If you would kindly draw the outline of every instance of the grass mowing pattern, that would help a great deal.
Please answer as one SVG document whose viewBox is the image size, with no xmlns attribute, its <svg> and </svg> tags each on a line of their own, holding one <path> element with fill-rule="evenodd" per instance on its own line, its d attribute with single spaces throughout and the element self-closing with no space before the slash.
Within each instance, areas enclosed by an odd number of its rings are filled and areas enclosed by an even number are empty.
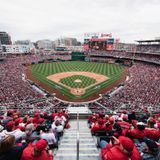
<svg viewBox="0 0 160 160">
<path fill-rule="evenodd" d="M 92 62 L 83 62 L 71 61 L 68 61 L 64 62 L 58 62 L 48 63 L 44 63 L 33 65 L 32 66 L 32 72 L 33 76 L 42 82 L 53 88 L 58 90 L 63 94 L 73 99 L 77 99 L 77 97 L 71 94 L 69 90 L 70 89 L 68 89 L 64 87 L 59 84 L 55 83 L 52 81 L 47 79 L 46 77 L 53 74 L 64 72 L 73 72 L 77 71 L 91 72 L 99 74 L 105 75 L 110 78 L 109 79 L 103 82 L 96 87 L 97 86 L 94 86 L 90 88 L 88 88 L 85 94 L 80 97 L 81 99 L 86 98 L 91 95 L 104 88 L 111 84 L 120 78 L 124 69 L 124 67 L 113 64 L 102 63 Z"/>
<path fill-rule="evenodd" d="M 71 87 L 72 88 L 84 88 L 92 84 L 96 83 L 96 80 L 92 78 L 86 76 L 78 75 L 72 75 L 74 76 L 67 77 L 60 80 L 60 82 L 66 85 Z M 79 80 L 81 80 L 81 82 L 76 82 L 74 81 L 78 79 Z"/>
</svg>

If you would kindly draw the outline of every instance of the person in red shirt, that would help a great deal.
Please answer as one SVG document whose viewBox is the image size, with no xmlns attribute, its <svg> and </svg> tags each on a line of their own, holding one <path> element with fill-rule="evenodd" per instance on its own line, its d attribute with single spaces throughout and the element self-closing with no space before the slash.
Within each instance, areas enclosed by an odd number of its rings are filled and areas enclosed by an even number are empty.
<svg viewBox="0 0 160 160">
<path fill-rule="evenodd" d="M 104 123 L 107 123 L 109 120 L 109 116 L 107 115 L 105 115 L 104 119 Z"/>
<path fill-rule="evenodd" d="M 37 112 L 36 111 L 35 116 L 33 119 L 33 123 L 37 123 L 36 124 L 39 122 L 40 116 L 40 114 L 41 113 Z"/>
<path fill-rule="evenodd" d="M 98 120 L 98 123 L 95 123 L 91 129 L 91 131 L 93 134 L 98 131 L 105 131 L 105 127 L 106 128 L 104 124 L 103 120 L 99 119 L 101 120 Z"/>
<path fill-rule="evenodd" d="M 121 135 L 118 139 L 114 137 L 112 137 L 114 140 L 114 142 L 109 141 L 111 142 L 110 143 L 106 145 L 106 147 L 102 149 L 102 160 L 130 160 L 128 159 L 133 160 L 141 160 L 140 154 L 137 148 L 134 144 L 132 140 L 130 138 L 122 136 Z"/>
<path fill-rule="evenodd" d="M 54 113 L 52 113 L 52 119 L 54 122 L 55 117 L 58 116 L 58 111 L 56 109 Z"/>
<path fill-rule="evenodd" d="M 131 128 L 131 124 L 127 122 L 127 121 L 126 117 L 123 117 L 123 121 L 119 121 L 117 122 L 122 128 L 123 129 L 122 133 L 123 131 L 122 135 L 124 135 L 124 137 L 130 128 Z"/>
<path fill-rule="evenodd" d="M 114 124 L 114 119 L 111 117 L 110 117 L 108 122 L 106 124 L 105 122 L 106 132 L 111 132 Z"/>
<path fill-rule="evenodd" d="M 134 141 L 138 143 L 139 141 L 142 142 L 144 137 L 146 136 L 145 128 L 145 124 L 142 122 L 138 122 L 137 124 L 137 128 L 131 130 L 127 130 L 129 131 L 125 134 L 132 139 L 136 140 Z"/>
<path fill-rule="evenodd" d="M 35 145 L 31 144 L 28 145 L 28 147 L 26 147 L 23 151 L 21 159 L 24 160 L 53 160 L 53 152 L 51 150 L 47 151 L 48 145 L 47 141 L 42 139 L 43 140 L 39 140 Z"/>
<path fill-rule="evenodd" d="M 153 128 L 146 128 L 145 131 L 146 137 L 148 137 L 148 138 L 158 142 L 158 141 L 160 138 L 160 130 Z"/>
</svg>

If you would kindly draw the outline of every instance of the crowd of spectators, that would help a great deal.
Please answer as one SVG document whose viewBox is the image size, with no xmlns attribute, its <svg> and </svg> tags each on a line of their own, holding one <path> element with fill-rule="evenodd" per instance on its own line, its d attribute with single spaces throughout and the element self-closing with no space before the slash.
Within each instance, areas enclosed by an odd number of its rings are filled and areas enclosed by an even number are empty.
<svg viewBox="0 0 160 160">
<path fill-rule="evenodd" d="M 27 64 L 36 63 L 39 61 L 44 61 L 48 59 L 52 59 L 55 60 L 58 58 L 58 54 L 55 58 L 55 55 L 32 55 L 14 56 L 14 55 L 4 59 L 4 61 L 0 62 L 0 104 L 1 108 L 0 111 L 2 115 L 7 109 L 18 109 L 22 115 L 35 113 L 33 112 L 37 109 L 44 111 L 48 111 L 52 112 L 56 109 L 60 109 L 65 107 L 66 105 L 61 102 L 53 97 L 49 98 L 47 98 L 41 93 L 36 90 L 26 81 L 24 77 L 26 73 L 26 66 L 22 64 Z M 69 54 L 63 57 L 64 60 L 68 59 Z"/>
<path fill-rule="evenodd" d="M 160 45 L 138 45 L 136 49 L 137 52 L 146 53 L 160 53 Z"/>
<path fill-rule="evenodd" d="M 22 78 L 22 76 L 26 71 L 26 67 L 21 64 L 36 62 L 48 59 L 53 59 L 52 55 L 45 55 L 41 56 L 37 55 L 27 55 L 16 57 L 6 58 L 5 61 L 0 63 L 0 102 L 1 106 L 5 106 L 7 110 L 5 115 L 0 117 L 0 160 L 3 159 L 9 160 L 10 159 L 17 159 L 27 160 L 32 158 L 45 159 L 53 159 L 53 154 L 51 150 L 56 146 L 60 136 L 63 132 L 63 129 L 69 127 L 68 120 L 68 115 L 64 107 L 68 106 L 53 97 L 47 98 L 42 94 L 33 89 L 29 83 Z M 113 131 L 114 125 L 117 124 L 123 129 L 118 130 L 114 135 L 114 141 L 118 144 L 109 145 L 107 141 L 99 144 L 102 148 L 102 158 L 105 160 L 105 156 L 110 152 L 111 148 L 120 143 L 122 143 L 122 149 L 126 149 L 122 141 L 126 140 L 127 142 L 131 144 L 131 150 L 127 151 L 127 156 L 132 154 L 134 146 L 137 148 L 137 155 L 142 157 L 142 155 L 155 157 L 152 153 L 152 147 L 148 146 L 150 144 L 156 148 L 158 144 L 159 136 L 160 120 L 157 118 L 147 116 L 149 106 L 155 112 L 160 112 L 160 66 L 152 65 L 141 63 L 137 63 L 129 68 L 129 79 L 125 81 L 122 89 L 111 96 L 106 95 L 95 103 L 90 103 L 89 108 L 94 112 L 103 112 L 115 111 L 111 117 L 94 114 L 89 120 L 92 132 L 96 132 L 97 126 L 98 124 L 104 130 L 108 132 Z M 145 110 L 145 117 L 139 119 L 134 117 L 134 111 L 135 112 L 141 112 Z M 136 137 L 141 130 L 137 127 L 143 125 L 143 137 L 140 133 L 141 137 Z M 146 144 L 151 152 L 146 154 L 143 150 Z M 119 115 L 115 112 L 119 112 L 125 108 L 127 110 Z M 127 111 L 133 112 L 133 114 L 131 115 L 126 114 Z M 124 124 L 129 127 L 125 129 Z M 158 152 L 154 153 L 157 157 Z M 134 143 L 130 140 L 134 139 Z M 152 123 L 148 123 L 152 120 Z M 117 148 L 115 148 L 116 152 Z"/>
<path fill-rule="evenodd" d="M 123 110 L 123 111 L 116 114 L 110 115 L 104 114 L 104 112 L 100 112 L 99 114 L 94 113 L 90 116 L 89 117 L 88 122 L 89 126 L 91 129 L 91 133 L 97 137 L 97 146 L 101 148 L 101 152 L 102 160 L 129 160 L 127 159 L 136 160 L 156 160 L 160 159 L 160 121 L 159 114 L 153 115 L 147 114 L 144 116 L 142 115 L 138 117 L 133 111 L 129 113 L 125 110 Z"/>
<path fill-rule="evenodd" d="M 124 82 L 124 85 L 122 89 L 117 93 L 116 93 L 111 96 L 106 96 L 100 100 L 98 102 L 111 109 L 116 110 L 120 109 L 126 106 L 128 110 L 132 110 L 133 109 L 137 111 L 139 111 L 143 110 L 148 107 L 154 107 L 152 108 L 155 112 L 159 112 L 160 110 L 160 96 L 159 98 L 160 92 L 160 67 L 155 65 L 151 65 L 140 63 L 138 63 L 129 68 L 130 77 L 129 80 Z"/>
<path fill-rule="evenodd" d="M 24 78 L 23 80 L 23 76 L 25 76 L 26 71 L 26 67 L 23 65 L 21 64 L 27 64 L 36 63 L 39 61 L 44 61 L 48 59 L 58 60 L 56 59 L 68 60 L 68 59 L 70 55 L 63 56 L 53 55 L 26 55 L 24 56 L 13 56 L 10 58 L 6 58 L 3 63 L 2 61 L 0 64 L 0 102 L 1 104 L 6 103 L 13 103 L 18 104 L 25 101 L 34 100 L 38 98 L 39 99 L 45 97 L 40 93 L 39 93 L 32 88 Z"/>
<path fill-rule="evenodd" d="M 134 52 L 118 51 L 114 51 L 116 50 L 110 51 L 100 51 L 96 50 L 96 51 L 89 52 L 90 57 L 89 58 L 89 59 L 93 59 L 92 55 L 101 56 L 107 56 L 117 58 L 127 58 L 137 60 L 149 61 L 160 62 L 160 54 L 152 55 L 154 54 L 145 54 L 141 52 L 137 52 L 133 53 Z M 100 60 L 102 61 L 104 58 L 101 57 Z M 95 59 L 98 57 L 94 58 Z"/>
<path fill-rule="evenodd" d="M 98 62 L 103 62 L 114 63 L 115 61 L 115 59 L 114 58 L 100 57 L 90 57 L 85 59 L 87 60 L 85 61 Z"/>
<path fill-rule="evenodd" d="M 15 102 L 16 104 L 21 102 L 22 101 L 31 99 L 42 98 L 43 96 L 34 90 L 32 88 L 27 82 L 22 79 L 22 74 L 24 74 L 26 69 L 22 64 L 23 60 L 23 58 L 19 58 L 7 58 L 5 61 L 5 62 L 0 63 L 0 85 L 0 102 L 3 103 L 3 102 L 6 103 Z"/>
<path fill-rule="evenodd" d="M 65 105 L 56 100 L 53 98 L 49 99 L 45 98 L 42 94 L 33 89 L 29 83 L 22 78 L 22 74 L 25 74 L 27 68 L 21 63 L 29 63 L 36 62 L 47 59 L 53 58 L 52 55 L 28 55 L 24 56 L 6 58 L 5 61 L 0 63 L 0 98 L 1 106 L 6 106 L 6 108 L 10 107 L 14 107 L 23 105 L 23 111 L 26 112 L 33 108 L 32 110 L 41 106 L 41 108 L 45 108 L 49 110 L 57 105 L 57 108 Z M 126 81 L 124 87 L 119 92 L 115 94 L 112 97 L 106 96 L 97 102 L 113 110 L 117 109 L 121 109 L 122 106 L 123 108 L 125 103 L 129 110 L 133 108 L 138 111 L 141 111 L 144 107 L 155 106 L 159 106 L 160 100 L 159 96 L 160 94 L 160 88 L 159 90 L 160 82 L 160 69 L 158 66 L 145 64 L 141 63 L 138 63 L 133 65 L 133 66 L 129 68 L 129 81 Z M 35 103 L 30 103 L 35 100 L 39 100 Z M 159 111 L 159 108 L 157 107 L 155 111 Z"/>
<path fill-rule="evenodd" d="M 0 160 L 38 160 L 36 159 L 43 160 L 53 160 L 53 149 L 58 147 L 58 143 L 60 139 L 60 138 L 63 134 L 64 128 L 69 128 L 68 118 L 68 114 L 66 110 L 62 109 L 58 111 L 56 110 L 52 113 L 36 111 L 34 112 L 33 116 L 25 115 L 26 116 L 21 116 L 18 110 L 11 110 L 11 109 L 6 111 L 6 113 L 2 116 L 0 118 Z"/>
</svg>

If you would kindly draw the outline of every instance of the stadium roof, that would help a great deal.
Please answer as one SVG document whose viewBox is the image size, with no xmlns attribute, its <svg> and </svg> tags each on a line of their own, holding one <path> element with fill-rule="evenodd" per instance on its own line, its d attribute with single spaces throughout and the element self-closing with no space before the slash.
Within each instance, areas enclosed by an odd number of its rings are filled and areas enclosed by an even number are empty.
<svg viewBox="0 0 160 160">
<path fill-rule="evenodd" d="M 136 42 L 141 43 L 149 43 L 156 42 L 160 42 L 160 39 L 156 39 L 152 40 L 136 40 Z"/>
</svg>

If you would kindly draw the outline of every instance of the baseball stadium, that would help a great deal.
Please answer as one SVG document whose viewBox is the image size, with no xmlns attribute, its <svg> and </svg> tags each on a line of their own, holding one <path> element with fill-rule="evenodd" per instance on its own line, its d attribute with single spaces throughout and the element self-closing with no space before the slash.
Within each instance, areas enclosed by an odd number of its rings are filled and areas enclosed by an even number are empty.
<svg viewBox="0 0 160 160">
<path fill-rule="evenodd" d="M 17 53 L 9 52 L 9 46 L 3 44 L 0 60 L 0 160 L 26 160 L 30 159 L 49 160 L 109 160 L 127 160 L 129 159 L 134 160 L 150 160 L 158 160 L 160 151 L 159 147 L 160 145 L 160 39 L 139 40 L 134 44 L 126 44 L 120 42 L 110 34 L 97 34 L 95 39 L 95 34 L 85 34 L 82 50 L 72 50 L 65 47 L 54 48 L 54 50 L 37 49 L 37 54 L 31 50 L 27 53 Z M 146 146 L 147 150 L 143 151 Z"/>
</svg>

